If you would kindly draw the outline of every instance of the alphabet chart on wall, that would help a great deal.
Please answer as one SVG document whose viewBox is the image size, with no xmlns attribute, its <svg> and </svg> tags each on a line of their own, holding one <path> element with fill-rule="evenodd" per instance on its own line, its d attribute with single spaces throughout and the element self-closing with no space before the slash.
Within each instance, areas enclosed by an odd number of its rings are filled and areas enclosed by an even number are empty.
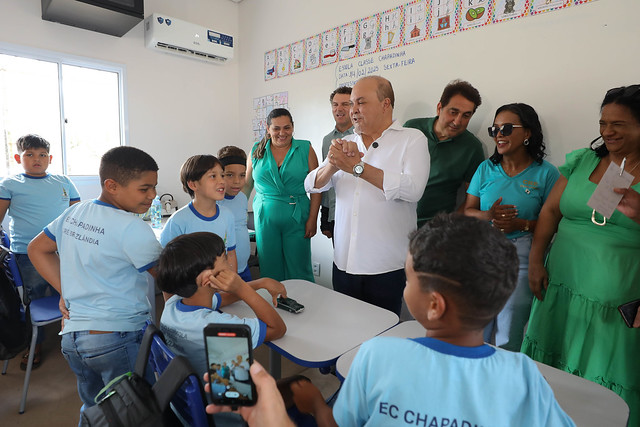
<svg viewBox="0 0 640 427">
<path fill-rule="evenodd" d="M 264 81 L 278 78 L 378 52 L 399 48 L 403 46 L 503 22 L 580 5 L 597 0 L 415 0 L 390 9 L 341 25 L 304 39 L 265 53 L 264 62 Z"/>
<path fill-rule="evenodd" d="M 280 92 L 256 98 L 253 101 L 253 115 L 252 124 L 254 141 L 258 141 L 262 139 L 266 132 L 267 127 L 266 118 L 271 111 L 276 108 L 288 108 L 288 92 Z"/>
</svg>

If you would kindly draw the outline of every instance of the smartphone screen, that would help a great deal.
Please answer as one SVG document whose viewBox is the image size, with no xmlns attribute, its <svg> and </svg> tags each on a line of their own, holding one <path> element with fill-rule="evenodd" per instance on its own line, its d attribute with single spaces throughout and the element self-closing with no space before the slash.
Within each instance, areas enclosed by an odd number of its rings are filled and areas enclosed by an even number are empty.
<svg viewBox="0 0 640 427">
<path fill-rule="evenodd" d="M 249 368 L 253 361 L 250 329 L 247 325 L 237 324 L 208 324 L 204 330 L 204 335 L 212 402 L 219 405 L 244 406 L 251 406 L 255 404 L 257 397 L 255 386 L 250 377 Z"/>
</svg>

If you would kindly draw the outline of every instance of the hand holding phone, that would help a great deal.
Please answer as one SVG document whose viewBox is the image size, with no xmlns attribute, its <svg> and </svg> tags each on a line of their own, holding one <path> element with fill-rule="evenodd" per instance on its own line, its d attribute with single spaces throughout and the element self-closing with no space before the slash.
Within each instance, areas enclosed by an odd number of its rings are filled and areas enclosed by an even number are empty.
<svg viewBox="0 0 640 427">
<path fill-rule="evenodd" d="M 257 399 L 256 388 L 249 374 L 250 367 L 253 362 L 250 327 L 243 324 L 209 324 L 204 329 L 205 348 L 207 360 L 209 383 L 212 402 L 217 405 L 244 406 L 253 406 Z"/>
<path fill-rule="evenodd" d="M 629 328 L 633 328 L 634 321 L 638 312 L 638 307 L 640 307 L 640 299 L 636 299 L 638 300 L 631 301 L 622 305 L 618 306 L 618 309 L 621 314 L 624 321 Z"/>
</svg>

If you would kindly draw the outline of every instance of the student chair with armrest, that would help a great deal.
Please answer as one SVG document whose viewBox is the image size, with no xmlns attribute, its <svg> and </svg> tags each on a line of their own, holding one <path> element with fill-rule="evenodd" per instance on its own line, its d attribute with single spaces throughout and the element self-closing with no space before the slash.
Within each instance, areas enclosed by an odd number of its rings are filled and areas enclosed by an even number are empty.
<svg viewBox="0 0 640 427">
<path fill-rule="evenodd" d="M 59 309 L 59 295 L 53 295 L 31 301 L 29 305 L 29 309 L 32 327 L 32 333 L 28 361 L 19 409 L 19 413 L 23 414 L 25 410 L 27 396 L 38 334 L 38 327 L 47 325 L 62 320 L 62 315 Z M 22 279 L 13 253 L 9 251 L 9 256 L 5 258 L 7 272 L 16 287 L 24 289 Z M 2 245 L 8 250 L 10 243 L 7 234 L 2 231 Z M 8 364 L 5 360 L 4 373 Z"/>
</svg>

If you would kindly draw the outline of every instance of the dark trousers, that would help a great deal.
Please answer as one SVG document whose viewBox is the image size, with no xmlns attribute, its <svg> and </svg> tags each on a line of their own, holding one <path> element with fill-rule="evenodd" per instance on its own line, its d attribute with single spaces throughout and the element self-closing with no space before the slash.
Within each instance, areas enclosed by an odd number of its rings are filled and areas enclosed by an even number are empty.
<svg viewBox="0 0 640 427">
<path fill-rule="evenodd" d="M 391 311 L 400 316 L 402 304 L 402 298 L 406 280 L 404 269 L 397 270 L 385 273 L 374 275 L 354 275 L 338 269 L 334 262 L 333 267 L 333 277 L 332 281 L 334 290 Z"/>
</svg>

